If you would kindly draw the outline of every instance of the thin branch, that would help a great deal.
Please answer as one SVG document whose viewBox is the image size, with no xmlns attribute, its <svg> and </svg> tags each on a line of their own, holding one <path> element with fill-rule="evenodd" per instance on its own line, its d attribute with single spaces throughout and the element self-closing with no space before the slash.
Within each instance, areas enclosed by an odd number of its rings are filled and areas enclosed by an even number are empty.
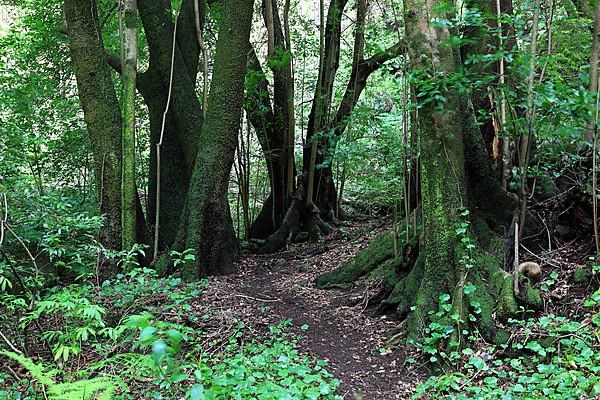
<svg viewBox="0 0 600 400">
<path fill-rule="evenodd" d="M 2 332 L 0 329 L 0 336 L 9 347 L 13 351 L 18 354 L 23 355 L 23 352 L 16 347 Z"/>
</svg>

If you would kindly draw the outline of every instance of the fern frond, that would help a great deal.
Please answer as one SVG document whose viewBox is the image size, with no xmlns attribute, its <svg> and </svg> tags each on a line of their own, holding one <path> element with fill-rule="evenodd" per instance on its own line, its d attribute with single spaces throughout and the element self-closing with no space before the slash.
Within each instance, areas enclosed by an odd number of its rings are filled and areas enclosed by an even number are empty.
<svg viewBox="0 0 600 400">
<path fill-rule="evenodd" d="M 53 378 L 61 370 L 53 369 L 47 369 L 41 364 L 37 364 L 32 360 L 24 356 L 8 351 L 0 350 L 0 355 L 3 355 L 18 362 L 30 372 L 32 377 L 47 387 L 48 400 L 111 400 L 115 392 L 118 387 L 127 388 L 122 380 L 116 377 L 110 376 L 106 376 L 90 379 L 57 384 Z"/>
</svg>

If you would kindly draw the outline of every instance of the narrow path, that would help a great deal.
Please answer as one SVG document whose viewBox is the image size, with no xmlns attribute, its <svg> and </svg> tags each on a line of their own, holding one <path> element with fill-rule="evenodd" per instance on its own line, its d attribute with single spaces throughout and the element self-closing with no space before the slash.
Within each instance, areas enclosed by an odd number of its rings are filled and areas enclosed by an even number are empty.
<svg viewBox="0 0 600 400">
<path fill-rule="evenodd" d="M 365 246 L 369 238 L 385 227 L 385 224 L 371 222 L 353 224 L 344 228 L 345 236 L 339 233 L 330 238 L 325 247 L 312 244 L 294 245 L 284 252 L 267 256 L 245 254 L 240 263 L 240 272 L 237 276 L 212 278 L 206 296 L 221 313 L 221 318 L 242 320 L 250 329 L 263 330 L 266 326 L 288 319 L 292 320 L 294 330 L 302 335 L 301 349 L 329 362 L 329 369 L 341 382 L 339 393 L 346 399 L 408 399 L 419 380 L 418 376 L 409 374 L 404 367 L 405 354 L 401 350 L 385 351 L 386 337 L 399 323 L 392 318 L 373 314 L 370 310 L 365 310 L 360 301 L 351 301 L 365 295 L 364 288 L 357 287 L 349 291 L 321 290 L 314 287 L 314 280 L 318 275 L 335 268 L 352 257 Z M 306 323 L 308 330 L 299 329 Z"/>
</svg>

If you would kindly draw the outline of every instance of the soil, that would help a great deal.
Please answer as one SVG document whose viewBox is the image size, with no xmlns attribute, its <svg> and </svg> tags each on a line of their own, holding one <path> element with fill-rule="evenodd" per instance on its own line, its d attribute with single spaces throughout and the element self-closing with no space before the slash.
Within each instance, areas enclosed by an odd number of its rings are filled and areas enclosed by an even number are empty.
<svg viewBox="0 0 600 400">
<path fill-rule="evenodd" d="M 366 308 L 366 301 L 369 297 L 369 285 L 359 284 L 340 290 L 323 290 L 315 288 L 314 281 L 317 276 L 337 267 L 357 254 L 374 235 L 389 227 L 389 222 L 350 222 L 328 238 L 326 245 L 306 244 L 291 245 L 285 251 L 270 255 L 243 254 L 239 266 L 239 274 L 210 278 L 208 287 L 201 297 L 196 307 L 212 309 L 212 313 L 219 313 L 223 323 L 219 328 L 215 327 L 214 335 L 222 335 L 223 327 L 243 322 L 246 327 L 258 334 L 267 330 L 268 326 L 287 319 L 292 319 L 292 330 L 302 336 L 299 343 L 301 350 L 328 362 L 328 370 L 340 380 L 339 394 L 345 399 L 409 399 L 416 387 L 425 377 L 415 372 L 408 372 L 404 361 L 409 357 L 406 347 L 390 350 L 387 346 L 389 339 L 397 330 L 399 322 L 391 316 L 379 315 Z"/>
</svg>

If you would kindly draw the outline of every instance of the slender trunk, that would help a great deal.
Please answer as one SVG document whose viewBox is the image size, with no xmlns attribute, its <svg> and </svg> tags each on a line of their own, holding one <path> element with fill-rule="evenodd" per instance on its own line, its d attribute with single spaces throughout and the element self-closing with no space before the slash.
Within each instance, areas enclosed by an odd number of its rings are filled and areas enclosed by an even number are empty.
<svg viewBox="0 0 600 400">
<path fill-rule="evenodd" d="M 289 90 L 288 97 L 288 126 L 287 149 L 287 169 L 286 173 L 287 177 L 286 188 L 287 186 L 286 197 L 290 197 L 294 191 L 295 159 L 295 109 L 294 98 L 295 94 L 294 81 L 294 61 L 291 42 L 289 23 L 290 0 L 286 0 L 284 7 L 284 32 L 286 47 L 290 57 L 290 60 L 287 73 L 289 77 L 289 81 L 288 85 Z"/>
<path fill-rule="evenodd" d="M 510 137 L 506 128 L 506 99 L 504 91 L 505 79 L 505 69 L 504 56 L 502 56 L 499 61 L 499 82 L 500 110 L 499 129 L 502 134 L 502 158 L 501 185 L 502 189 L 506 191 L 508 186 L 508 180 L 510 176 L 511 159 L 510 154 Z M 500 29 L 498 41 L 499 43 L 499 47 L 502 51 L 504 45 L 502 23 L 501 19 L 502 13 L 500 0 L 496 0 L 496 10 L 497 24 Z"/>
<path fill-rule="evenodd" d="M 598 90 L 599 77 L 598 72 L 598 64 L 600 53 L 600 1 L 596 1 L 594 23 L 592 46 L 592 51 L 590 59 L 590 73 L 589 92 L 595 97 Z M 589 144 L 593 142 L 596 129 L 596 124 L 594 120 L 595 113 L 592 113 L 592 115 L 586 129 L 586 140 Z"/>
<path fill-rule="evenodd" d="M 168 92 L 164 111 L 162 116 L 162 120 L 160 134 L 158 141 L 156 144 L 156 187 L 155 210 L 154 243 L 153 254 L 153 258 L 157 258 L 159 249 L 159 245 L 161 226 L 160 222 L 161 208 L 161 150 L 163 142 L 167 118 L 171 102 L 172 89 L 173 83 L 173 76 L 175 64 L 175 60 L 176 38 L 178 22 L 179 10 L 177 10 L 174 17 L 173 32 L 173 43 L 172 47 L 169 79 L 168 88 Z"/>
<path fill-rule="evenodd" d="M 519 217 L 520 229 L 519 235 L 521 238 L 526 224 L 527 206 L 527 197 L 528 195 L 526 186 L 527 182 L 528 165 L 530 157 L 530 143 L 532 139 L 535 114 L 534 94 L 535 72 L 537 48 L 537 40 L 540 5 L 539 0 L 534 0 L 533 5 L 533 24 L 531 41 L 530 46 L 529 70 L 527 92 L 527 125 L 521 136 L 519 155 L 520 183 L 519 191 L 520 203 L 520 219 Z"/>
<path fill-rule="evenodd" d="M 121 202 L 122 248 L 126 250 L 131 248 L 136 242 L 137 225 L 136 220 L 137 212 L 136 205 L 137 201 L 135 177 L 135 105 L 137 62 L 137 0 L 126 0 L 124 11 L 124 27 L 125 43 L 122 78 L 123 84 L 122 108 L 123 112 L 122 144 L 123 148 L 122 159 Z"/>
<path fill-rule="evenodd" d="M 208 96 L 208 51 L 203 38 L 204 28 L 204 10 L 206 1 L 193 0 L 194 4 L 194 17 L 197 39 L 202 55 L 203 67 L 203 71 L 202 94 L 203 92 L 202 105 L 203 117 L 206 117 L 206 112 Z"/>
</svg>

